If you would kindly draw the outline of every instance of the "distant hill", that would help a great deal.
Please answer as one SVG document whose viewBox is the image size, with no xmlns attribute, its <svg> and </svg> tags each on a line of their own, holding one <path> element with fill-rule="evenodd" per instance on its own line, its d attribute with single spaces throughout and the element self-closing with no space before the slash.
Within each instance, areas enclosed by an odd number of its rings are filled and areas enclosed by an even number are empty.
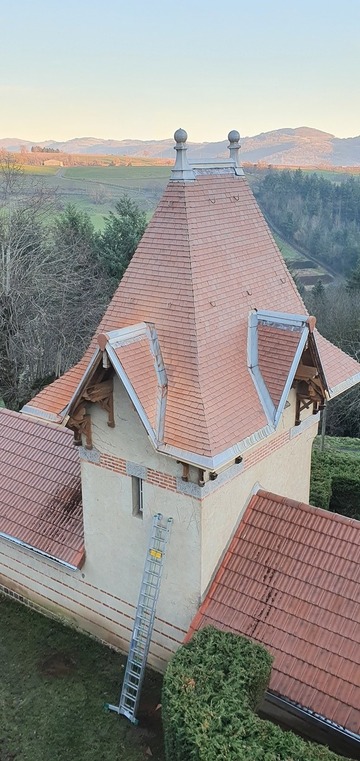
<svg viewBox="0 0 360 761">
<path fill-rule="evenodd" d="M 310 166 L 325 165 L 337 167 L 342 166 L 360 166 L 360 136 L 349 138 L 337 138 L 333 135 L 322 131 L 305 127 L 293 129 L 286 128 L 264 133 L 251 137 L 241 138 L 242 147 L 241 156 L 243 162 L 272 164 L 286 166 Z M 42 142 L 34 142 L 12 138 L 0 139 L 0 149 L 12 152 L 20 151 L 22 145 L 29 151 L 33 145 L 58 149 L 62 152 L 73 154 L 97 155 L 101 154 L 168 159 L 174 158 L 174 143 L 172 139 L 143 141 L 139 140 L 121 140 L 84 137 L 61 142 L 50 140 Z M 227 140 L 217 142 L 206 142 L 202 143 L 188 142 L 189 156 L 195 159 L 227 156 Z"/>
</svg>

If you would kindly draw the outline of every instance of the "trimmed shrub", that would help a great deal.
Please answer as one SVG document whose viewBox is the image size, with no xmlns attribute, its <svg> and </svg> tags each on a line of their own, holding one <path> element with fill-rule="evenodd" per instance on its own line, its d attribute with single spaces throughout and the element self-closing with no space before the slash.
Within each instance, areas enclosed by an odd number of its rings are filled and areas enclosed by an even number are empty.
<svg viewBox="0 0 360 761">
<path fill-rule="evenodd" d="M 284 731 L 271 722 L 261 720 L 255 713 L 270 679 L 272 658 L 264 648 L 241 636 L 207 627 L 195 634 L 190 643 L 180 647 L 167 668 L 163 682 L 162 711 L 165 735 L 166 761 L 244 761 L 340 761 L 341 757 L 333 753 L 326 748 L 303 740 L 290 731 Z"/>
<path fill-rule="evenodd" d="M 331 490 L 330 509 L 331 511 L 343 514 L 350 518 L 354 518 L 360 521 L 360 478 L 355 476 L 336 474 L 331 478 Z"/>
<path fill-rule="evenodd" d="M 348 517 L 360 520 L 360 459 L 336 452 L 320 452 L 314 448 L 312 456 L 312 462 L 310 492 L 310 500 L 311 504 L 339 513 Z"/>
</svg>

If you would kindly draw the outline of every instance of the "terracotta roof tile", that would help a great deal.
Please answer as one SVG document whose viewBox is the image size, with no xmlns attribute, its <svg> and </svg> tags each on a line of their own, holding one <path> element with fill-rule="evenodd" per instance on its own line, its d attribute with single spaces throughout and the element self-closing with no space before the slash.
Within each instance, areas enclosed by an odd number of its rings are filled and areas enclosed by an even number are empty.
<svg viewBox="0 0 360 761">
<path fill-rule="evenodd" d="M 153 357 L 150 350 L 148 338 L 146 336 L 141 339 L 115 349 L 115 352 L 125 371 L 141 403 L 154 430 L 156 430 L 156 418 L 158 387 L 158 382 L 155 370 Z"/>
<path fill-rule="evenodd" d="M 267 325 L 260 322 L 258 326 L 258 344 L 259 368 L 275 407 L 279 404 L 282 393 L 284 389 L 301 336 L 301 331 L 287 330 L 272 326 Z"/>
<path fill-rule="evenodd" d="M 356 382 L 360 382 L 360 364 L 354 359 L 327 340 L 316 330 L 315 332 L 316 342 L 328 385 L 332 396 L 335 396 L 354 384 L 354 379 L 352 383 L 347 383 L 348 380 L 357 378 Z"/>
<path fill-rule="evenodd" d="M 51 427 L 39 421 L 31 420 L 21 414 L 2 409 L 0 413 L 0 533 L 18 540 L 33 548 L 71 565 L 80 567 L 84 559 L 84 546 L 79 456 L 73 445 L 71 432 L 63 428 Z"/>
<path fill-rule="evenodd" d="M 164 443 L 196 454 L 214 457 L 266 426 L 267 420 L 247 365 L 247 336 L 249 311 L 255 308 L 306 315 L 305 308 L 253 196 L 244 177 L 226 174 L 198 176 L 194 182 L 170 182 L 99 327 L 99 332 L 107 332 L 141 322 L 155 323 L 168 379 L 168 391 Z M 60 415 L 72 396 L 96 346 L 95 338 L 83 361 L 32 400 L 32 407 Z M 273 341 L 263 355 L 274 397 L 278 398 L 288 363 L 286 353 Z M 331 374 L 336 364 L 335 350 L 322 343 L 320 353 Z M 336 376 L 343 380 L 349 371 L 347 360 L 342 359 L 342 368 Z M 349 360 L 350 372 L 354 375 L 353 360 Z"/>
<path fill-rule="evenodd" d="M 265 492 L 260 491 L 252 500 L 232 540 L 207 596 L 194 619 L 187 635 L 208 624 L 243 634 L 264 644 L 275 657 L 270 686 L 271 690 L 317 713 L 355 733 L 360 734 L 360 554 L 360 522 Z"/>
</svg>

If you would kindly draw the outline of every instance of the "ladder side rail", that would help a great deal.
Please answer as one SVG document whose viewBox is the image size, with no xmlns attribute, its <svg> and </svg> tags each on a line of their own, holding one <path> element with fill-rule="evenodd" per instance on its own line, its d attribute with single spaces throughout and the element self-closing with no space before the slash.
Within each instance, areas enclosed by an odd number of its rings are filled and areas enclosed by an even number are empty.
<svg viewBox="0 0 360 761">
<path fill-rule="evenodd" d="M 158 514 L 153 517 L 152 529 L 146 555 L 132 635 L 128 657 L 118 706 L 109 706 L 110 709 L 122 714 L 129 718 L 131 722 L 136 722 L 135 715 L 138 707 L 154 623 L 157 603 L 160 587 L 165 555 L 166 545 L 169 538 L 172 519 L 168 519 L 165 526 L 161 525 L 162 515 Z"/>
</svg>

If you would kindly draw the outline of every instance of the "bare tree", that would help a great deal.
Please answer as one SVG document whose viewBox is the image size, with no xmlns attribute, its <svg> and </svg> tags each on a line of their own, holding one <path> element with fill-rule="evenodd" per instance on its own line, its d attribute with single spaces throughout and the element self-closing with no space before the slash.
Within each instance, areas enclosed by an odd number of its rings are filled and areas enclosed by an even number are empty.
<svg viewBox="0 0 360 761">
<path fill-rule="evenodd" d="M 79 359 L 95 328 L 107 302 L 109 291 L 107 280 L 103 276 L 93 250 L 94 231 L 88 218 L 75 210 L 60 217 L 56 223 L 49 225 L 51 201 L 41 186 L 24 191 L 21 174 L 18 169 L 5 162 L 4 174 L 0 169 L 0 187 L 3 191 L 0 213 L 0 394 L 6 405 L 16 409 L 32 395 L 32 389 L 44 376 L 57 376 Z"/>
<path fill-rule="evenodd" d="M 320 296 L 313 292 L 306 297 L 307 305 L 310 312 L 317 316 L 317 324 L 321 333 L 329 340 L 355 359 L 360 363 L 360 292 L 348 290 L 344 284 L 339 286 L 329 286 Z M 356 437 L 360 437 L 360 384 L 327 404 L 327 433 L 334 435 Z"/>
</svg>

